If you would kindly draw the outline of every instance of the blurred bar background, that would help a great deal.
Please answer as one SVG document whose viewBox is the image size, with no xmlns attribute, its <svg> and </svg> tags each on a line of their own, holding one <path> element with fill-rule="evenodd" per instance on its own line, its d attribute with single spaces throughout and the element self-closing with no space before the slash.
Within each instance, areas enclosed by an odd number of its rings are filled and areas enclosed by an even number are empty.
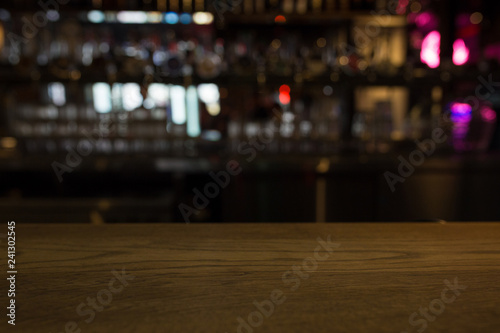
<svg viewBox="0 0 500 333">
<path fill-rule="evenodd" d="M 9 218 L 21 222 L 185 222 L 184 206 L 197 211 L 188 217 L 191 222 L 332 222 L 337 221 L 500 220 L 500 137 L 497 122 L 500 99 L 500 4 L 494 1 L 448 0 L 99 0 L 19 0 L 0 3 L 0 210 Z M 242 171 L 237 175 L 222 176 L 233 160 Z M 436 128 L 443 130 L 444 143 L 434 140 Z M 209 183 L 217 185 L 212 199 L 205 189 Z M 400 178 L 391 184 L 388 172 Z"/>
</svg>

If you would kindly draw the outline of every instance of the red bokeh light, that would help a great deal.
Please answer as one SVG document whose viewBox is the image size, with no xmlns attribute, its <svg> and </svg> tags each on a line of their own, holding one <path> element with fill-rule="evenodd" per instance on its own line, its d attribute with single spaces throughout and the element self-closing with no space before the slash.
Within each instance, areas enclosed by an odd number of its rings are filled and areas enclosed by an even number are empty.
<svg viewBox="0 0 500 333">
<path fill-rule="evenodd" d="M 286 18 L 282 15 L 279 15 L 275 17 L 275 23 L 284 23 L 286 22 Z"/>
<path fill-rule="evenodd" d="M 284 84 L 285 85 L 281 85 L 279 89 L 280 94 L 281 93 L 285 93 L 289 94 L 291 89 L 290 88 L 288 85 Z"/>
<path fill-rule="evenodd" d="M 290 97 L 289 93 L 284 92 L 280 92 L 279 96 L 279 100 L 281 104 L 285 105 L 290 103 Z"/>
</svg>

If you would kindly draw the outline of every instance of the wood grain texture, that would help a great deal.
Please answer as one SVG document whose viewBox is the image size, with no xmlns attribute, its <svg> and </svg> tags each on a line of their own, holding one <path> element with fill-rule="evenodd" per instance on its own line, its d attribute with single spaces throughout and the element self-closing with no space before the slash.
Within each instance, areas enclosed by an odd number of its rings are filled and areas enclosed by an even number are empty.
<svg viewBox="0 0 500 333">
<path fill-rule="evenodd" d="M 75 321 L 83 332 L 237 332 L 237 317 L 245 318 L 256 309 L 252 302 L 268 300 L 273 289 L 283 290 L 286 300 L 252 332 L 414 332 L 422 326 L 409 326 L 409 316 L 440 296 L 446 279 L 451 281 L 455 278 L 468 287 L 427 326 L 424 332 L 500 332 L 500 223 L 463 223 L 429 224 L 423 223 L 363 224 L 282 224 L 100 225 L 17 225 L 17 319 L 16 332 L 64 332 L 67 321 Z M 123 269 L 136 277 L 89 323 L 76 313 L 77 306 L 107 287 L 113 275 L 110 271 Z M 282 274 L 314 254 L 318 237 L 328 237 L 340 245 L 293 291 L 282 280 Z M 6 293 L 2 292 L 2 309 L 6 303 Z M 8 326 L 3 318 L 2 326 Z M 3 261 L 2 270 L 7 271 Z"/>
</svg>

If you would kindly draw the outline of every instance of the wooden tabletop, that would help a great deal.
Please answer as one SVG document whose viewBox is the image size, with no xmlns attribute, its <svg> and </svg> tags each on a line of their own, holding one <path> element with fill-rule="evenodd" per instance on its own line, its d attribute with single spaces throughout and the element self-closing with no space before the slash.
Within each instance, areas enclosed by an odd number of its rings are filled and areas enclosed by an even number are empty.
<svg viewBox="0 0 500 333">
<path fill-rule="evenodd" d="M 358 224 L 209 224 L 59 225 L 16 225 L 16 329 L 3 320 L 1 332 L 214 332 L 218 333 L 289 332 L 500 332 L 500 223 L 362 223 Z M 2 291 L 2 310 L 7 307 L 6 293 Z M 2 252 L 7 249 L 2 239 Z M 5 259 L 1 268 L 6 272 Z"/>
</svg>

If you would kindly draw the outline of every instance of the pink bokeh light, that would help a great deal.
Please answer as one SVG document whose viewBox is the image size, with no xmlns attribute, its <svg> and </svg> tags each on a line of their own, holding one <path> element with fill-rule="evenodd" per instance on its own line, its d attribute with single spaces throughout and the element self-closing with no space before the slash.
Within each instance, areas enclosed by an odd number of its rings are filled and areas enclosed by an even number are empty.
<svg viewBox="0 0 500 333">
<path fill-rule="evenodd" d="M 426 64 L 431 68 L 437 68 L 440 64 L 440 42 L 441 36 L 438 31 L 432 31 L 425 37 L 422 43 L 422 47 L 420 56 L 422 62 Z"/>
<path fill-rule="evenodd" d="M 463 65 L 469 60 L 469 50 L 465 44 L 464 40 L 460 39 L 458 39 L 454 42 L 453 47 L 453 54 L 452 59 L 454 64 L 458 66 Z"/>
<path fill-rule="evenodd" d="M 421 28 L 425 27 L 429 22 L 430 24 L 431 18 L 432 18 L 430 13 L 429 12 L 425 12 L 416 16 L 415 21 L 416 25 L 420 28 Z"/>
<path fill-rule="evenodd" d="M 396 11 L 397 14 L 401 15 L 406 13 L 406 9 L 409 4 L 409 0 L 399 0 L 398 5 Z"/>
<path fill-rule="evenodd" d="M 493 122 L 495 121 L 497 116 L 496 115 L 495 111 L 493 110 L 489 107 L 483 107 L 481 110 L 481 115 L 484 120 L 488 122 Z"/>
<path fill-rule="evenodd" d="M 434 13 L 427 11 L 428 12 L 414 13 L 410 13 L 408 16 L 408 22 L 411 23 L 415 23 L 418 29 L 424 32 L 425 32 L 437 29 L 439 23 L 439 19 L 438 18 Z"/>
</svg>

